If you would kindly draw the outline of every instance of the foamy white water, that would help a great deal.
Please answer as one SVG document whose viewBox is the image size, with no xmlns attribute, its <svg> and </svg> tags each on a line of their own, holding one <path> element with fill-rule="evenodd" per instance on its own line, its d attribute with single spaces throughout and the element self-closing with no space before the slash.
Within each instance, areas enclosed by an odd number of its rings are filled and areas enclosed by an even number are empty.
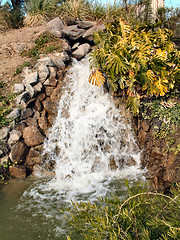
<svg viewBox="0 0 180 240">
<path fill-rule="evenodd" d="M 69 70 L 67 75 L 68 83 L 64 90 L 64 92 L 59 104 L 58 111 L 58 115 L 54 124 L 50 130 L 49 139 L 44 143 L 45 152 L 49 157 L 49 161 L 55 161 L 55 178 L 49 184 L 49 188 L 59 192 L 60 194 L 65 195 L 67 200 L 73 199 L 82 194 L 87 194 L 91 198 L 104 195 L 108 192 L 110 182 L 116 179 L 128 178 L 136 177 L 141 171 L 139 166 L 140 162 L 140 152 L 135 142 L 130 126 L 126 123 L 121 115 L 120 110 L 115 108 L 112 98 L 109 94 L 105 94 L 102 87 L 100 88 L 89 84 L 88 79 L 90 73 L 88 57 L 80 62 L 74 60 L 73 65 Z"/>
</svg>

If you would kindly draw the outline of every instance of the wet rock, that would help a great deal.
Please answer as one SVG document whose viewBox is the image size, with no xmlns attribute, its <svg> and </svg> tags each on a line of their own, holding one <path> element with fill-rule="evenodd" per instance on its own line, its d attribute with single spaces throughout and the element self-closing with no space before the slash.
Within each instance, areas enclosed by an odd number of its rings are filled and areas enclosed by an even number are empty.
<svg viewBox="0 0 180 240">
<path fill-rule="evenodd" d="M 70 56 L 66 53 L 68 52 L 62 51 L 64 52 L 59 53 L 59 57 L 61 58 L 64 63 L 68 63 L 70 60 Z"/>
<path fill-rule="evenodd" d="M 87 43 L 80 45 L 77 50 L 76 49 L 73 53 L 73 57 L 74 57 L 79 60 L 81 59 L 88 53 L 90 49 L 90 45 Z"/>
<path fill-rule="evenodd" d="M 63 32 L 65 37 L 71 40 L 76 40 L 80 38 L 85 32 L 85 30 L 83 29 L 78 28 L 77 25 L 71 25 L 73 26 L 68 26 L 63 28 L 62 32 Z"/>
<path fill-rule="evenodd" d="M 25 128 L 23 132 L 23 134 L 24 142 L 25 142 L 27 146 L 32 147 L 38 145 L 39 145 L 44 142 L 44 138 L 37 127 L 35 126 L 29 126 Z"/>
<path fill-rule="evenodd" d="M 32 98 L 36 96 L 37 94 L 37 90 L 33 87 L 32 86 L 27 84 L 26 87 L 26 89 L 31 97 Z"/>
<path fill-rule="evenodd" d="M 23 132 L 16 130 L 12 130 L 10 133 L 10 138 L 9 136 L 8 143 L 11 148 L 17 141 L 19 141 L 20 137 L 21 139 L 22 133 Z"/>
<path fill-rule="evenodd" d="M 41 116 L 38 120 L 38 124 L 40 128 L 44 131 L 46 131 L 48 129 L 48 125 L 47 118 L 45 116 Z"/>
<path fill-rule="evenodd" d="M 45 110 L 51 115 L 53 114 L 56 115 L 57 111 L 57 104 L 56 104 L 49 100 L 51 99 L 47 98 L 42 102 Z"/>
<path fill-rule="evenodd" d="M 16 119 L 20 117 L 20 108 L 14 108 L 12 112 L 7 116 L 7 119 Z"/>
<path fill-rule="evenodd" d="M 135 160 L 132 156 L 129 156 L 126 161 L 126 165 L 129 166 L 133 166 L 137 165 L 136 161 Z"/>
<path fill-rule="evenodd" d="M 48 86 L 46 87 L 45 88 L 45 92 L 48 97 L 51 96 L 55 88 L 53 87 Z"/>
<path fill-rule="evenodd" d="M 10 166 L 9 169 L 9 174 L 13 177 L 17 178 L 22 179 L 26 178 L 26 170 L 25 166 Z"/>
<path fill-rule="evenodd" d="M 89 21 L 78 21 L 77 24 L 78 27 L 83 29 L 87 29 L 91 28 L 94 24 L 93 22 Z"/>
<path fill-rule="evenodd" d="M 61 29 L 62 30 L 64 28 L 64 24 L 63 23 L 60 19 L 61 18 L 57 17 L 56 18 L 52 20 L 49 22 L 48 23 L 46 27 L 46 30 L 55 36 L 60 38 L 63 37 Z"/>
<path fill-rule="evenodd" d="M 29 150 L 25 144 L 24 142 L 18 142 L 12 147 L 9 157 L 12 162 L 16 164 L 24 163 L 25 160 Z"/>
<path fill-rule="evenodd" d="M 47 86 L 56 87 L 58 82 L 56 78 L 54 77 L 52 77 L 48 79 L 44 82 L 44 86 Z"/>
<path fill-rule="evenodd" d="M 4 127 L 0 129 L 0 141 L 5 140 L 8 138 L 9 133 L 10 129 L 8 127 Z"/>
<path fill-rule="evenodd" d="M 37 71 L 26 75 L 25 79 L 22 81 L 25 86 L 28 85 L 34 86 L 38 81 L 38 72 Z"/>
<path fill-rule="evenodd" d="M 111 155 L 109 162 L 109 167 L 111 170 L 115 170 L 119 167 L 116 165 L 116 162 L 113 155 L 112 157 Z"/>
<path fill-rule="evenodd" d="M 39 164 L 42 163 L 43 158 L 41 154 L 41 152 L 37 151 L 39 150 L 34 147 L 30 147 L 32 148 L 30 149 L 26 159 L 25 166 L 27 167 L 31 167 L 35 165 L 35 164 Z"/>
<path fill-rule="evenodd" d="M 55 115 L 52 114 L 48 116 L 48 121 L 50 124 L 52 126 L 54 122 L 56 115 Z M 46 137 L 48 134 L 48 132 L 46 132 Z"/>
<path fill-rule="evenodd" d="M 103 24 L 99 25 L 96 25 L 89 29 L 83 34 L 83 38 L 90 41 L 93 41 L 93 33 L 96 32 L 105 30 L 105 25 Z"/>
<path fill-rule="evenodd" d="M 24 90 L 24 85 L 21 83 L 17 83 L 19 84 L 14 84 L 14 86 L 13 93 L 18 94 L 22 93 Z"/>
<path fill-rule="evenodd" d="M 34 113 L 32 109 L 31 108 L 27 108 L 27 109 L 22 110 L 21 115 L 21 119 L 25 119 L 33 116 Z"/>
</svg>

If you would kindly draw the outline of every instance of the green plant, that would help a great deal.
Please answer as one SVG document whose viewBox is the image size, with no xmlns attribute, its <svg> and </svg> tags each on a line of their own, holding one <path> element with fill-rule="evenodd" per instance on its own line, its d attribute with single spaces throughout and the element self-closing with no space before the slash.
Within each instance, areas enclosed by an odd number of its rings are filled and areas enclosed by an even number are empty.
<svg viewBox="0 0 180 240">
<path fill-rule="evenodd" d="M 52 52 L 56 50 L 57 51 L 62 51 L 62 49 L 61 40 L 58 38 L 47 32 L 43 32 L 35 41 L 35 46 L 31 49 L 27 51 L 23 51 L 22 54 L 24 56 L 35 58 L 38 58 L 39 54 Z"/>
<path fill-rule="evenodd" d="M 14 76 L 17 75 L 22 72 L 23 68 L 27 66 L 27 67 L 31 67 L 33 65 L 28 61 L 26 62 L 25 62 L 17 67 L 14 73 Z"/>
<path fill-rule="evenodd" d="M 150 192 L 143 188 L 133 189 L 129 189 L 129 196 L 125 199 L 121 200 L 116 196 L 109 198 L 100 199 L 98 203 L 84 202 L 72 202 L 72 207 L 65 209 L 68 221 L 73 231 L 77 232 L 83 236 L 83 239 L 92 239 L 96 240 L 105 239 L 116 240 L 114 239 L 135 240 L 154 240 L 158 239 L 165 240 L 175 239 L 178 240 L 180 237 L 180 224 L 179 220 L 180 208 L 180 186 L 177 184 L 176 186 L 171 188 L 171 196 L 159 193 Z"/>
<path fill-rule="evenodd" d="M 105 73 L 113 91 L 118 91 L 121 89 L 125 89 L 128 97 L 128 105 L 127 105 L 134 114 L 138 114 L 141 99 L 148 96 L 163 96 L 167 93 L 178 88 L 180 80 L 180 53 L 175 48 L 171 40 L 172 36 L 172 32 L 167 29 L 163 29 L 146 26 L 137 26 L 133 28 L 126 24 L 121 20 L 118 19 L 113 22 L 106 24 L 106 32 L 99 32 L 94 34 L 94 38 L 98 48 L 91 53 L 91 66 L 97 69 L 101 69 Z"/>
</svg>

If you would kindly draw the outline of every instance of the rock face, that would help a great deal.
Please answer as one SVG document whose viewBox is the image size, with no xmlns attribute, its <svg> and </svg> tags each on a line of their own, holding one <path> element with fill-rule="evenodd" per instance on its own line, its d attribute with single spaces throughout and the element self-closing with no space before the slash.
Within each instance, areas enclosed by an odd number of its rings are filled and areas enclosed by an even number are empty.
<svg viewBox="0 0 180 240">
<path fill-rule="evenodd" d="M 23 135 L 24 141 L 26 144 L 26 145 L 30 147 L 38 145 L 44 142 L 44 138 L 37 127 L 35 126 L 28 126 L 30 127 L 26 127 L 23 131 Z"/>
<path fill-rule="evenodd" d="M 161 125 L 161 121 L 155 118 L 151 124 L 148 120 L 141 120 L 138 125 L 139 126 L 138 131 L 138 138 L 139 144 L 142 149 L 141 161 L 142 165 L 147 167 L 148 171 L 148 177 L 153 187 L 159 191 L 162 190 L 166 191 L 169 187 L 171 183 L 179 181 L 180 177 L 180 170 L 179 165 L 180 153 L 176 154 L 172 151 L 168 151 L 168 149 L 165 141 L 161 139 L 155 137 L 155 133 L 160 126 Z M 175 136 L 174 143 L 172 147 L 177 147 L 180 142 L 180 131 L 178 130 Z"/>
<path fill-rule="evenodd" d="M 39 168 L 43 160 L 42 157 L 42 145 L 46 137 L 48 137 L 48 127 L 52 125 L 57 113 L 57 103 L 61 97 L 65 83 L 63 80 L 68 64 L 72 61 L 72 56 L 79 60 L 83 58 L 88 53 L 90 49 L 89 41 L 83 40 L 83 36 L 90 39 L 93 32 L 99 29 L 103 29 L 102 25 L 96 26 L 95 22 L 85 21 L 76 21 L 76 19 L 67 19 L 64 24 L 59 18 L 55 18 L 47 24 L 46 30 L 56 36 L 61 38 L 62 52 L 59 52 L 48 54 L 48 57 L 41 57 L 33 68 L 25 67 L 20 75 L 24 80 L 20 83 L 14 85 L 14 93 L 19 94 L 16 98 L 16 106 L 8 116 L 7 118 L 13 120 L 10 126 L 0 129 L 0 156 L 8 165 L 10 161 L 14 165 L 9 168 L 9 172 L 13 177 L 20 178 L 24 178 L 28 174 Z M 21 45 L 14 43 L 11 47 L 15 52 L 20 53 L 26 46 Z M 64 110 L 61 115 L 67 118 L 69 113 Z M 114 164 L 111 159 L 111 168 Z M 92 41 L 90 45 L 94 45 Z"/>
</svg>

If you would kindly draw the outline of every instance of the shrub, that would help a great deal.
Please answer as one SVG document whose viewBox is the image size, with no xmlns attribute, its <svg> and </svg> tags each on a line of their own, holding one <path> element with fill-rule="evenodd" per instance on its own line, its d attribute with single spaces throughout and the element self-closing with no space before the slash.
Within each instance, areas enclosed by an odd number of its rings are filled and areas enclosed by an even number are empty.
<svg viewBox="0 0 180 240">
<path fill-rule="evenodd" d="M 127 105 L 134 114 L 138 114 L 141 99 L 148 96 L 163 96 L 168 92 L 178 89 L 180 81 L 180 53 L 176 50 L 172 40 L 172 32 L 169 30 L 146 26 L 137 26 L 133 28 L 126 24 L 121 20 L 116 20 L 113 22 L 106 24 L 106 32 L 95 33 L 94 38 L 98 48 L 92 52 L 91 57 L 92 67 L 94 67 L 102 70 L 106 75 L 113 91 L 117 91 L 124 88 L 128 97 L 127 101 Z"/>
<path fill-rule="evenodd" d="M 105 239 L 116 240 L 114 239 L 135 240 L 154 240 L 158 239 L 167 240 L 174 239 L 178 240 L 180 237 L 180 224 L 179 220 L 180 208 L 180 186 L 177 185 L 171 189 L 171 195 L 165 195 L 160 193 L 146 192 L 146 189 L 140 188 L 138 190 L 130 189 L 128 198 L 121 200 L 115 196 L 108 198 L 100 199 L 98 203 L 84 202 L 76 203 L 78 202 L 72 202 L 72 207 L 65 209 L 68 221 L 69 222 L 73 233 L 73 231 L 77 232 L 83 236 L 83 239 L 92 239 L 96 240 Z"/>
</svg>

